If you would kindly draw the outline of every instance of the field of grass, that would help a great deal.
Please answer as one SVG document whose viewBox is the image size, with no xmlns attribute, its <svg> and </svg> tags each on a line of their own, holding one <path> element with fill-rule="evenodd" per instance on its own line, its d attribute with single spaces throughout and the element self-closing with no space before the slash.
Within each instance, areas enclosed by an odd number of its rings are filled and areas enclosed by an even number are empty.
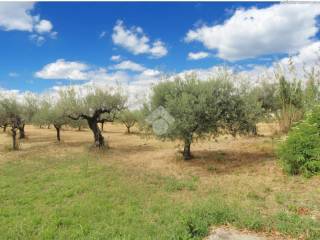
<svg viewBox="0 0 320 240">
<path fill-rule="evenodd" d="M 0 132 L 0 239 L 204 239 L 208 234 L 212 226 L 225 225 L 257 232 L 269 239 L 320 239 L 320 176 L 308 179 L 301 177 L 290 177 L 283 174 L 273 154 L 276 141 L 268 137 L 239 137 L 235 139 L 227 136 L 220 137 L 217 141 L 211 140 L 199 141 L 191 147 L 195 158 L 191 161 L 183 161 L 178 153 L 179 143 L 163 142 L 153 139 L 146 139 L 136 134 L 125 134 L 125 128 L 119 125 L 106 125 L 105 137 L 109 140 L 110 149 L 99 151 L 91 148 L 92 139 L 91 132 L 66 129 L 61 133 L 63 142 L 59 143 L 55 142 L 55 129 L 41 129 L 27 125 L 26 132 L 28 139 L 21 141 L 19 151 L 10 151 L 10 135 Z M 260 129 L 267 133 L 267 128 L 264 124 Z"/>
</svg>

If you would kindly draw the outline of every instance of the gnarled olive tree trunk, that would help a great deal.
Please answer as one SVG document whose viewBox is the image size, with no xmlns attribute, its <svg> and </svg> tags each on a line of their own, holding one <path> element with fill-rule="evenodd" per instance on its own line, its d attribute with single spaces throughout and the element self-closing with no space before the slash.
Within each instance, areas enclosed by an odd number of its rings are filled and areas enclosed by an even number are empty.
<svg viewBox="0 0 320 240">
<path fill-rule="evenodd" d="M 12 139 L 12 144 L 13 150 L 18 150 L 19 146 L 18 148 L 17 135 L 17 130 L 23 127 L 21 126 L 24 125 L 24 124 L 19 116 L 15 115 L 12 115 L 10 118 L 11 125 Z"/>
<path fill-rule="evenodd" d="M 191 142 L 189 140 L 185 140 L 184 142 L 184 146 L 183 155 L 184 160 L 190 160 L 192 158 L 191 151 Z"/>
<path fill-rule="evenodd" d="M 15 128 L 13 128 L 11 129 L 12 133 L 12 142 L 13 140 L 12 145 L 13 150 L 17 150 L 18 148 L 17 139 L 16 138 L 17 132 L 16 134 L 17 129 Z"/>
<path fill-rule="evenodd" d="M 24 127 L 25 129 L 25 125 L 26 124 L 22 123 L 18 126 L 19 132 L 19 139 L 24 139 L 25 137 L 25 132 Z"/>
<path fill-rule="evenodd" d="M 102 108 L 100 109 L 96 109 L 93 115 L 92 116 L 84 114 L 81 114 L 76 117 L 74 117 L 70 115 L 68 117 L 74 120 L 84 119 L 87 120 L 88 125 L 90 129 L 93 133 L 94 139 L 94 146 L 101 148 L 105 147 L 106 146 L 104 138 L 98 125 L 98 123 L 101 123 L 109 120 L 105 119 L 102 119 L 100 118 L 101 114 L 105 113 L 109 113 L 113 110 L 112 109 Z"/>
<path fill-rule="evenodd" d="M 4 124 L 3 127 L 3 132 L 6 132 L 7 126 L 9 124 Z"/>
<path fill-rule="evenodd" d="M 56 128 L 56 133 L 57 141 L 59 141 L 60 143 L 61 138 L 60 140 L 60 135 L 61 125 L 55 124 L 54 123 L 55 130 Z"/>
<path fill-rule="evenodd" d="M 100 128 L 98 127 L 98 123 L 97 119 L 93 118 L 88 118 L 87 120 L 89 128 L 90 128 L 93 133 L 94 137 L 94 145 L 97 147 L 102 148 L 100 147 L 105 147 L 105 143 L 104 138 L 102 135 Z"/>
<path fill-rule="evenodd" d="M 197 125 L 189 135 L 185 136 L 184 141 L 184 148 L 182 153 L 183 155 L 184 160 L 190 160 L 192 158 L 191 151 L 191 144 L 193 140 L 193 131 L 195 131 L 197 127 Z"/>
</svg>

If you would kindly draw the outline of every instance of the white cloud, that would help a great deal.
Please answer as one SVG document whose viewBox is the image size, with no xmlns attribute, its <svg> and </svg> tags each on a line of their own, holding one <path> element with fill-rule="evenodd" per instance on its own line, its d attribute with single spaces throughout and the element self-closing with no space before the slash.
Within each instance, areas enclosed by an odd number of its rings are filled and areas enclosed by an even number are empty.
<svg viewBox="0 0 320 240">
<path fill-rule="evenodd" d="M 191 60 L 197 60 L 201 59 L 206 58 L 209 56 L 209 53 L 205 52 L 197 52 L 193 53 L 195 52 L 190 52 L 188 55 L 188 59 Z"/>
<path fill-rule="evenodd" d="M 9 98 L 13 98 L 17 100 L 19 102 L 23 102 L 24 97 L 27 93 L 31 93 L 29 92 L 21 92 L 20 90 L 14 89 L 5 89 L 0 87 L 0 97 Z"/>
<path fill-rule="evenodd" d="M 89 68 L 89 66 L 85 64 L 80 62 L 70 61 L 66 61 L 63 59 L 58 59 L 57 61 L 46 65 L 39 71 L 35 73 L 35 76 L 39 78 L 48 79 L 59 79 L 78 80 L 87 80 L 87 71 Z"/>
<path fill-rule="evenodd" d="M 122 83 L 120 84 L 124 84 L 127 83 L 130 79 L 130 77 L 127 72 L 123 71 L 107 72 L 107 70 L 103 68 L 99 68 L 101 69 L 89 71 L 87 75 L 87 79 L 90 81 L 86 84 L 95 83 L 100 83 L 100 85 L 111 86 L 112 86 Z"/>
<path fill-rule="evenodd" d="M 121 63 L 105 68 L 99 68 L 88 65 L 79 61 L 67 61 L 63 59 L 58 59 L 57 61 L 47 64 L 39 71 L 35 73 L 36 77 L 45 79 L 64 80 L 85 80 L 86 82 L 74 85 L 79 92 L 85 93 L 88 87 L 93 86 L 104 88 L 116 88 L 120 85 L 127 93 L 131 107 L 136 107 L 143 102 L 140 100 L 150 93 L 152 85 L 159 81 L 162 74 L 161 72 L 155 69 L 147 68 L 137 63 L 130 61 L 122 61 Z M 56 91 L 68 87 L 57 82 L 57 85 L 52 88 L 52 91 Z"/>
<path fill-rule="evenodd" d="M 50 21 L 46 20 L 42 20 L 38 22 L 35 26 L 35 31 L 39 33 L 40 34 L 44 33 L 51 32 L 51 31 L 53 27 Z"/>
<path fill-rule="evenodd" d="M 153 43 L 151 48 L 149 48 L 149 50 L 152 56 L 156 58 L 159 58 L 164 56 L 167 55 L 167 51 L 168 52 L 164 43 L 159 40 L 158 40 Z"/>
<path fill-rule="evenodd" d="M 145 70 L 145 67 L 137 63 L 133 62 L 129 60 L 125 60 L 127 61 L 122 61 L 122 62 L 113 66 L 114 69 L 123 70 L 128 70 L 133 71 L 140 72 Z"/>
<path fill-rule="evenodd" d="M 142 74 L 143 76 L 150 77 L 155 77 L 160 75 L 161 74 L 160 71 L 152 69 L 147 69 L 143 71 Z"/>
<path fill-rule="evenodd" d="M 119 55 L 114 55 L 112 56 L 111 56 L 110 60 L 116 62 L 121 60 L 121 56 Z"/>
<path fill-rule="evenodd" d="M 209 78 L 213 77 L 217 77 L 220 75 L 225 73 L 226 72 L 230 74 L 234 73 L 234 69 L 230 67 L 227 68 L 222 66 L 213 66 L 209 68 L 201 68 L 185 70 L 178 73 L 172 75 L 170 78 L 172 80 L 177 77 L 184 77 L 185 75 L 194 74 L 201 80 L 206 80 Z"/>
<path fill-rule="evenodd" d="M 53 26 L 50 21 L 45 19 L 41 19 L 39 15 L 33 15 L 32 12 L 34 9 L 35 3 L 31 2 L 0 2 L 0 29 L 7 31 L 24 31 L 32 33 L 29 38 L 37 43 L 42 42 L 45 40 L 44 34 L 51 38 L 55 38 L 58 32 L 52 32 Z"/>
<path fill-rule="evenodd" d="M 40 70 L 35 73 L 35 77 L 44 79 L 63 80 L 81 80 L 97 82 L 104 82 L 109 84 L 111 82 L 124 82 L 129 81 L 130 77 L 127 71 L 131 71 L 131 75 L 135 72 L 141 72 L 144 74 L 148 74 L 153 77 L 157 72 L 156 70 L 148 69 L 141 65 L 137 63 L 130 61 L 124 61 L 116 65 L 109 67 L 110 72 L 108 72 L 106 68 L 98 68 L 84 63 L 79 61 L 67 61 L 63 59 L 59 59 L 54 62 L 50 63 L 46 65 Z"/>
<path fill-rule="evenodd" d="M 34 20 L 32 16 L 31 16 L 29 12 L 33 9 L 34 5 L 34 3 L 29 2 L 17 3 L 3 2 L 1 3 L 0 4 L 0 25 L 3 30 L 8 31 L 10 31 L 15 30 L 33 32 Z"/>
<path fill-rule="evenodd" d="M 312 42 L 311 38 L 314 37 L 318 30 L 317 28 L 316 17 L 320 15 L 320 4 L 276 4 L 270 7 L 261 9 L 254 8 L 246 9 L 239 9 L 227 20 L 223 24 L 210 26 L 205 25 L 188 32 L 185 38 L 185 42 L 200 41 L 207 49 L 217 50 L 218 57 L 232 61 L 242 59 L 253 58 L 259 56 L 276 53 L 296 53 L 298 50 Z"/>
<path fill-rule="evenodd" d="M 270 66 L 260 65 L 253 65 L 251 69 L 239 71 L 238 73 L 242 78 L 246 78 L 252 82 L 258 82 L 261 80 L 265 80 L 271 82 L 277 81 L 274 74 L 280 70 L 283 75 L 290 81 L 295 77 L 302 81 L 302 83 L 306 83 L 306 71 L 309 73 L 312 67 L 318 73 L 320 73 L 320 41 L 317 41 L 309 45 L 300 49 L 298 53 L 295 54 L 290 57 L 285 57 L 279 60 L 273 62 Z M 294 67 L 294 72 L 290 71 L 289 62 L 291 61 Z"/>
<path fill-rule="evenodd" d="M 122 21 L 117 21 L 116 25 L 114 26 L 113 31 L 112 37 L 114 44 L 118 45 L 125 48 L 129 51 L 136 55 L 143 54 L 147 54 L 155 58 L 159 58 L 167 55 L 167 49 L 165 45 L 162 41 L 158 40 L 151 43 L 149 38 L 145 35 L 141 27 L 134 27 L 127 29 L 124 25 Z"/>
<path fill-rule="evenodd" d="M 318 41 L 311 44 L 300 49 L 298 53 L 297 54 L 292 56 L 291 58 L 294 64 L 299 65 L 309 65 L 309 66 L 313 65 L 318 61 L 320 60 L 320 41 Z M 279 62 L 282 63 L 287 63 L 289 60 L 289 58 L 284 58 Z"/>
</svg>

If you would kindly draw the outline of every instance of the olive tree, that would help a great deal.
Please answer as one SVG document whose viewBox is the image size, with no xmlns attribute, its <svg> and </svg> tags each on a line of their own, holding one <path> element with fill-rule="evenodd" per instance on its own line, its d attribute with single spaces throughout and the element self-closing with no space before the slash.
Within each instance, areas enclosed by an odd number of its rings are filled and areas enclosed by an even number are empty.
<svg viewBox="0 0 320 240">
<path fill-rule="evenodd" d="M 69 102 L 68 109 L 69 112 L 68 117 L 75 120 L 83 119 L 87 121 L 89 127 L 93 134 L 94 138 L 94 145 L 97 147 L 105 147 L 105 142 L 98 124 L 103 121 L 112 121 L 116 113 L 117 113 L 123 109 L 126 101 L 126 98 L 117 91 L 113 92 L 110 90 L 101 89 L 97 88 L 92 88 L 87 95 L 83 98 L 70 98 Z"/>
<path fill-rule="evenodd" d="M 255 87 L 253 91 L 254 91 L 257 97 L 257 101 L 261 104 L 262 111 L 262 115 L 267 119 L 272 119 L 272 118 L 279 109 L 280 107 L 280 103 L 278 95 L 278 84 L 276 83 L 266 81 L 262 81 L 259 85 Z"/>
<path fill-rule="evenodd" d="M 25 138 L 25 125 L 28 124 L 32 123 L 33 119 L 39 108 L 38 102 L 38 98 L 36 95 L 29 92 L 28 92 L 24 94 L 23 98 L 19 104 L 20 105 L 20 109 L 19 114 L 22 121 L 21 120 L 21 124 L 19 127 L 19 138 L 21 139 Z"/>
<path fill-rule="evenodd" d="M 48 126 L 53 125 L 56 131 L 56 135 L 57 141 L 61 142 L 61 130 L 63 125 L 70 124 L 71 120 L 68 116 L 68 106 L 74 104 L 69 100 L 73 98 L 73 93 L 68 90 L 60 90 L 56 96 L 52 96 L 48 95 L 42 97 L 39 104 L 38 111 L 34 114 L 32 123 L 40 126 L 40 129 L 44 125 Z"/>
<path fill-rule="evenodd" d="M 108 113 L 109 112 L 101 114 L 99 118 L 98 119 L 98 123 L 100 123 L 102 133 L 104 130 L 104 124 L 106 124 L 108 122 L 114 122 L 115 120 L 118 116 L 120 111 L 115 111 Z"/>
<path fill-rule="evenodd" d="M 74 92 L 67 89 L 68 90 L 61 90 L 60 89 L 58 98 L 54 102 L 49 109 L 48 113 L 48 117 L 49 123 L 53 125 L 56 131 L 56 135 L 57 141 L 61 141 L 60 133 L 63 125 L 68 125 L 71 121 L 71 120 L 68 116 L 68 107 L 70 103 L 71 105 L 73 100 L 74 102 Z"/>
<path fill-rule="evenodd" d="M 3 128 L 3 132 L 6 132 L 7 127 L 9 123 L 8 124 L 8 120 L 7 118 L 5 109 L 1 106 L 3 105 L 0 105 L 0 128 Z"/>
<path fill-rule="evenodd" d="M 15 97 L 8 97 L 0 96 L 0 112 L 3 123 L 10 125 L 12 134 L 12 145 L 14 150 L 18 150 L 17 137 L 16 139 L 18 129 L 20 132 L 20 138 L 24 138 L 24 134 L 22 137 L 21 134 L 24 133 L 20 130 L 24 127 L 24 122 L 21 116 L 21 104 L 17 101 Z"/>
<path fill-rule="evenodd" d="M 127 133 L 129 134 L 131 133 L 130 129 L 138 122 L 139 114 L 140 113 L 136 110 L 131 110 L 125 109 L 127 110 L 122 111 L 119 116 L 119 121 L 123 124 L 124 124 L 127 129 Z"/>
<path fill-rule="evenodd" d="M 62 126 L 68 124 L 68 123 L 70 120 L 66 115 L 61 106 L 61 102 L 59 102 L 53 106 L 49 109 L 49 123 L 51 123 L 54 127 L 56 131 L 56 137 L 58 142 L 62 141 L 61 140 L 60 131 L 61 133 Z"/>
<path fill-rule="evenodd" d="M 35 94 L 29 92 L 24 95 L 23 100 L 22 110 L 26 124 L 28 124 L 32 123 L 33 119 L 33 118 L 38 111 L 39 109 L 39 96 L 38 96 Z"/>
<path fill-rule="evenodd" d="M 50 116 L 50 112 L 52 107 L 51 101 L 52 103 L 52 99 L 51 99 L 47 96 L 43 96 L 39 101 L 39 105 L 38 110 L 34 115 L 32 119 L 32 123 L 39 126 L 41 129 L 43 125 L 48 126 L 51 124 Z"/>
<path fill-rule="evenodd" d="M 190 146 L 195 138 L 203 137 L 209 135 L 215 135 L 228 132 L 234 134 L 248 132 L 254 128 L 252 125 L 254 122 L 252 118 L 249 122 L 248 112 L 246 108 L 246 103 L 229 79 L 225 77 L 219 77 L 205 81 L 198 80 L 195 74 L 191 74 L 182 78 L 178 77 L 173 81 L 164 81 L 153 87 L 153 94 L 151 98 L 150 110 L 151 112 L 162 107 L 173 117 L 174 121 L 172 121 L 167 130 L 158 137 L 165 139 L 168 138 L 173 140 L 176 139 L 183 141 L 184 147 L 182 154 L 185 160 L 192 158 Z"/>
<path fill-rule="evenodd" d="M 83 119 L 78 119 L 80 120 L 75 120 L 69 121 L 68 125 L 73 128 L 77 129 L 79 131 L 83 130 L 82 129 L 87 127 L 87 121 Z"/>
</svg>

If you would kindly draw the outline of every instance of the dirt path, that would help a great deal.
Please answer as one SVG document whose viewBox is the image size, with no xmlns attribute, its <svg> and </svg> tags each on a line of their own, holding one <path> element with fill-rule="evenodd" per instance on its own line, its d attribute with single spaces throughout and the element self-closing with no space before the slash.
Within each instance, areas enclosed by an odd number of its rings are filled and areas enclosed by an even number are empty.
<svg viewBox="0 0 320 240">
<path fill-rule="evenodd" d="M 247 231 L 241 231 L 226 227 L 218 227 L 220 228 L 215 228 L 205 240 L 286 240 L 293 240 L 292 238 L 288 238 L 288 237 L 285 238 L 281 236 L 276 234 L 272 234 L 272 236 L 267 236 L 260 233 L 261 234 L 254 233 Z"/>
</svg>

